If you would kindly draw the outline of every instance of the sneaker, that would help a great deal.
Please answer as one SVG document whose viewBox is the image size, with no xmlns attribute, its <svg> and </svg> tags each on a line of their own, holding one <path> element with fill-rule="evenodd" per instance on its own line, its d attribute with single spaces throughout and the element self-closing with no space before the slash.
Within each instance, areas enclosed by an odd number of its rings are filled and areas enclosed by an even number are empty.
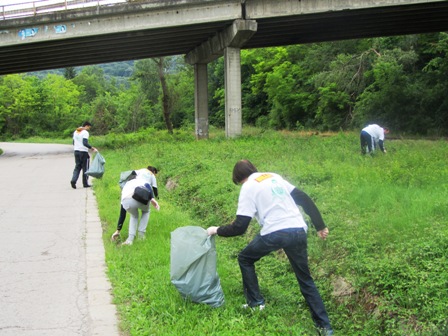
<svg viewBox="0 0 448 336">
<path fill-rule="evenodd" d="M 137 237 L 139 240 L 145 240 L 146 239 L 146 235 L 142 233 L 139 233 Z"/>
<path fill-rule="evenodd" d="M 71 182 L 71 187 L 74 189 L 76 189 L 76 182 L 71 181 L 70 184 Z"/>
<path fill-rule="evenodd" d="M 124 246 L 130 246 L 134 243 L 131 241 L 127 240 L 120 245 Z"/>
<path fill-rule="evenodd" d="M 334 334 L 332 329 L 324 328 L 319 328 L 317 331 L 319 336 L 333 336 Z"/>
<path fill-rule="evenodd" d="M 263 304 L 253 307 L 251 307 L 247 304 L 243 304 L 242 307 L 244 309 L 249 309 L 249 308 L 253 311 L 257 310 L 261 311 L 265 309 L 265 305 Z"/>
</svg>

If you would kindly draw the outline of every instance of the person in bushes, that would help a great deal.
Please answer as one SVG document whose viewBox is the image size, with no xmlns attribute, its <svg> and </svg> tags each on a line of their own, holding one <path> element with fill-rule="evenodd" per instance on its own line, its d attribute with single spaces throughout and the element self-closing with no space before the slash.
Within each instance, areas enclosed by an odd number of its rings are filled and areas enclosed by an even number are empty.
<svg viewBox="0 0 448 336">
<path fill-rule="evenodd" d="M 252 218 L 256 217 L 261 227 L 261 232 L 238 254 L 238 260 L 242 276 L 242 280 L 246 303 L 242 307 L 261 310 L 265 309 L 265 300 L 260 291 L 257 276 L 255 270 L 255 262 L 272 252 L 280 249 L 284 250 L 295 273 L 301 291 L 311 312 L 312 317 L 320 335 L 333 335 L 332 328 L 323 302 L 308 268 L 307 241 L 307 225 L 298 207 L 301 206 L 316 228 L 318 237 L 325 240 L 329 233 L 320 213 L 315 204 L 308 195 L 285 180 L 278 174 L 266 172 L 258 172 L 256 167 L 248 160 L 241 160 L 236 163 L 233 170 L 233 183 L 242 185 L 239 197 L 236 218 L 231 224 L 222 226 L 212 226 L 207 229 L 208 235 L 216 235 L 224 237 L 229 237 L 241 235 L 245 233 Z"/>
<path fill-rule="evenodd" d="M 361 154 L 371 153 L 375 150 L 377 142 L 380 149 L 383 153 L 387 152 L 384 146 L 385 134 L 389 134 L 389 129 L 386 127 L 381 127 L 376 124 L 371 124 L 362 129 L 360 136 L 361 150 Z"/>
<path fill-rule="evenodd" d="M 158 169 L 152 166 L 148 166 L 148 167 L 137 170 L 132 171 L 126 179 L 126 181 L 121 181 L 120 180 L 120 185 L 123 189 L 126 184 L 121 182 L 127 182 L 133 179 L 141 179 L 145 181 L 151 186 L 154 196 L 154 197 L 158 198 L 158 192 L 156 174 L 158 173 Z M 120 206 L 120 213 L 117 225 L 117 229 L 113 234 L 111 238 L 112 241 L 116 241 L 119 237 L 125 220 L 127 212 L 121 203 Z M 145 233 L 139 231 L 139 237 L 142 238 L 144 237 Z M 149 216 L 148 219 L 149 222 Z"/>
</svg>

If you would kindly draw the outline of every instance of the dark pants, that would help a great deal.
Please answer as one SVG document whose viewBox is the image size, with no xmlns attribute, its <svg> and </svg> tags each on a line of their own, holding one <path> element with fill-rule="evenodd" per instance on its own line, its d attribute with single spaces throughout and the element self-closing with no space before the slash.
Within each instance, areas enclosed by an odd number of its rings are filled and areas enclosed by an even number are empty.
<svg viewBox="0 0 448 336">
<path fill-rule="evenodd" d="M 272 252 L 282 248 L 286 254 L 294 271 L 302 293 L 309 308 L 314 322 L 317 327 L 331 329 L 329 319 L 321 297 L 315 285 L 308 266 L 307 241 L 307 233 L 302 229 L 285 229 L 264 236 L 258 235 L 253 239 L 245 249 L 240 252 L 238 258 L 243 280 L 243 287 L 246 300 L 249 306 L 254 307 L 264 303 L 265 301 L 259 290 L 259 286 L 254 264 L 263 257 Z"/>
<path fill-rule="evenodd" d="M 79 177 L 81 171 L 81 169 L 83 173 L 82 176 L 83 185 L 84 187 L 88 186 L 88 176 L 84 173 L 88 170 L 89 166 L 89 161 L 90 157 L 88 153 L 88 152 L 79 151 L 75 151 L 74 153 L 75 159 L 75 166 L 71 182 L 72 182 L 76 183 Z"/>
<path fill-rule="evenodd" d="M 364 131 L 361 131 L 360 138 L 361 148 L 361 152 L 362 154 L 371 153 L 374 148 L 374 144 L 372 138 L 370 134 Z M 366 152 L 366 148 L 367 146 L 367 150 Z"/>
</svg>

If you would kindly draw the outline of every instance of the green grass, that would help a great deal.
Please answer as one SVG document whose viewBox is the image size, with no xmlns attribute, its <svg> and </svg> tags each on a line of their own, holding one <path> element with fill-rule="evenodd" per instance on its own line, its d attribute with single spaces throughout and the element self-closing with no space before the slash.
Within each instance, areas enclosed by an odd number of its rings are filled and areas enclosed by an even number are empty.
<svg viewBox="0 0 448 336">
<path fill-rule="evenodd" d="M 448 331 L 448 265 L 447 261 L 448 241 L 448 169 L 446 164 L 448 145 L 446 141 L 404 140 L 386 141 L 387 154 L 378 153 L 372 157 L 359 155 L 358 134 L 350 133 L 331 136 L 312 136 L 304 134 L 245 129 L 243 137 L 227 141 L 221 131 L 213 131 L 209 140 L 196 141 L 190 133 L 178 132 L 173 136 L 152 130 L 135 135 L 91 139 L 106 159 L 106 173 L 102 179 L 93 181 L 104 230 L 108 274 L 113 286 L 114 301 L 120 314 L 120 327 L 125 335 L 314 335 L 312 321 L 287 260 L 281 252 L 263 258 L 257 265 L 261 289 L 267 301 L 267 311 L 255 313 L 239 309 L 244 300 L 236 255 L 259 229 L 254 221 L 244 236 L 232 238 L 217 237 L 218 269 L 226 301 L 223 307 L 215 308 L 184 301 L 170 281 L 170 233 L 178 227 L 190 225 L 204 226 L 229 224 L 234 218 L 239 190 L 231 181 L 231 173 L 236 160 L 249 158 L 261 171 L 276 171 L 314 198 L 330 230 L 328 241 L 318 240 L 313 229 L 309 231 L 309 248 L 310 266 L 337 335 L 445 335 Z M 161 211 L 152 210 L 146 240 L 136 242 L 131 247 L 122 247 L 109 241 L 118 220 L 120 197 L 119 172 L 144 167 L 150 164 L 160 169 L 158 177 Z M 346 283 L 345 295 L 337 294 L 339 283 Z M 128 218 L 121 236 L 127 238 Z M 168 182 L 177 186 L 171 191 L 165 187 Z"/>
</svg>

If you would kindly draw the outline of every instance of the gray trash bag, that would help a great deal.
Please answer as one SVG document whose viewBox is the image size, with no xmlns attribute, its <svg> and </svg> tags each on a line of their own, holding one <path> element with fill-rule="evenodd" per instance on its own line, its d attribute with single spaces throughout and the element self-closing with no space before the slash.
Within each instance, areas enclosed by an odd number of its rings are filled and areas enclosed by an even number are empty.
<svg viewBox="0 0 448 336">
<path fill-rule="evenodd" d="M 123 189 L 124 185 L 129 181 L 136 178 L 136 172 L 133 170 L 128 170 L 130 171 L 125 171 L 120 173 L 120 179 L 118 183 L 119 183 L 121 189 Z"/>
<path fill-rule="evenodd" d="M 217 258 L 214 237 L 207 234 L 206 230 L 200 227 L 192 226 L 185 226 L 177 229 L 171 232 L 171 254 L 170 275 L 171 281 L 175 286 L 183 297 L 197 303 L 204 303 L 214 307 L 220 307 L 224 302 L 224 296 L 217 271 Z"/>
<path fill-rule="evenodd" d="M 93 158 L 92 163 L 89 168 L 85 173 L 87 175 L 96 178 L 102 178 L 103 174 L 104 174 L 105 170 L 104 166 L 106 161 L 105 160 L 103 156 L 98 152 L 95 155 L 94 160 Z"/>
</svg>

